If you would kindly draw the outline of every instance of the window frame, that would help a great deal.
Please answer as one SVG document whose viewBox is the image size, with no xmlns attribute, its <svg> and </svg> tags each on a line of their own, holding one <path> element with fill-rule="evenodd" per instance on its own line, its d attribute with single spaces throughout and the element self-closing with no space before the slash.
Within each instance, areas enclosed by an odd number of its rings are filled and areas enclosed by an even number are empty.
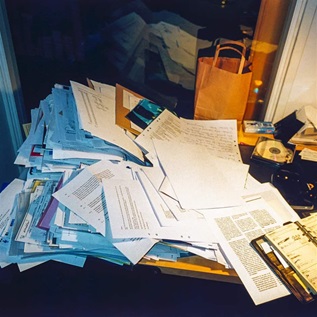
<svg viewBox="0 0 317 317">
<path fill-rule="evenodd" d="M 275 75 L 272 72 L 272 80 L 269 89 L 269 96 L 267 96 L 267 101 L 265 109 L 264 120 L 268 121 L 277 122 L 287 115 L 293 110 L 288 102 L 292 87 L 297 75 L 297 70 L 300 64 L 305 48 L 305 44 L 309 35 L 317 8 L 317 2 L 314 0 L 293 0 L 288 20 L 285 26 L 284 32 L 281 39 L 281 48 L 276 59 L 275 68 L 273 71 Z"/>
</svg>

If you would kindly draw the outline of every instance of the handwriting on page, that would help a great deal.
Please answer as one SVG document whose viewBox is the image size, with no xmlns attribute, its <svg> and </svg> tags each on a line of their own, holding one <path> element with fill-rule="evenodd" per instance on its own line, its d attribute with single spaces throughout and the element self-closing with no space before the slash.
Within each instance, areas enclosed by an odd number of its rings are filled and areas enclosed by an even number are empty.
<svg viewBox="0 0 317 317">
<path fill-rule="evenodd" d="M 317 271 L 316 269 L 317 265 L 316 246 L 310 238 L 300 229 L 296 223 L 291 223 L 276 230 L 266 235 L 269 241 L 271 241 L 290 264 L 298 273 L 305 278 L 311 288 L 316 292 L 317 290 Z"/>
<path fill-rule="evenodd" d="M 238 146 L 237 133 L 237 124 L 235 120 L 190 120 L 177 117 L 168 110 L 164 110 L 161 115 L 152 122 L 135 140 L 137 144 L 138 144 L 149 153 L 155 153 L 152 142 L 152 139 L 169 141 L 172 140 L 176 140 L 183 143 L 201 145 L 213 151 L 214 155 L 223 158 L 230 159 L 235 161 L 242 162 Z"/>
<path fill-rule="evenodd" d="M 308 217 L 304 218 L 300 221 L 301 223 L 314 239 L 315 242 L 317 238 L 317 213 L 313 213 Z"/>
<path fill-rule="evenodd" d="M 236 122 L 233 120 L 212 120 L 214 121 L 206 120 L 194 120 L 181 120 L 182 137 L 182 141 L 188 143 L 193 143 L 201 145 L 211 150 L 215 153 L 215 156 L 228 159 L 228 158 L 237 161 L 241 161 L 238 147 L 237 132 Z"/>
</svg>

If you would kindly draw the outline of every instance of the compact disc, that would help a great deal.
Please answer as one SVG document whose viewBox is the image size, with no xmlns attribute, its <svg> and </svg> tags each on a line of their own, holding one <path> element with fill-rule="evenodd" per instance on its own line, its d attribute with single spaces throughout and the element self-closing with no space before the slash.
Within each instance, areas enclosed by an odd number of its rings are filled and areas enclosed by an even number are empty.
<svg viewBox="0 0 317 317">
<path fill-rule="evenodd" d="M 288 157 L 290 153 L 289 152 L 281 143 L 275 140 L 264 140 L 266 141 L 259 142 L 256 146 L 256 151 L 262 158 L 274 161 L 280 163 L 287 161 L 287 157 Z"/>
<path fill-rule="evenodd" d="M 294 152 L 291 148 L 291 146 L 285 146 L 281 140 L 268 138 L 261 135 L 258 140 L 250 159 L 257 161 L 261 161 L 265 163 L 271 163 L 277 165 L 281 165 L 285 163 L 292 163 L 294 156 Z"/>
</svg>

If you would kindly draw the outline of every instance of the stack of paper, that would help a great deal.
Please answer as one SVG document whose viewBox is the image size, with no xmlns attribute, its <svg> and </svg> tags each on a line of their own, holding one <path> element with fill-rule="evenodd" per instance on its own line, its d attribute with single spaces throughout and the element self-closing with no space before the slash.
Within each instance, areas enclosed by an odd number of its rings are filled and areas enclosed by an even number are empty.
<svg viewBox="0 0 317 317">
<path fill-rule="evenodd" d="M 260 184 L 248 174 L 248 166 L 242 163 L 237 140 L 237 123 L 233 120 L 197 121 L 179 118 L 166 109 L 153 122 L 134 139 L 129 138 L 123 129 L 115 124 L 115 87 L 101 85 L 96 90 L 71 81 L 71 87 L 56 86 L 47 98 L 41 102 L 39 108 L 32 111 L 32 123 L 30 133 L 19 152 L 15 163 L 29 167 L 26 180 L 15 180 L 1 193 L 0 220 L 0 267 L 16 262 L 22 271 L 51 259 L 78 266 L 83 266 L 88 255 L 119 264 L 136 264 L 143 258 L 177 261 L 180 257 L 194 254 L 236 270 L 256 304 L 286 295 L 287 291 L 252 248 L 249 243 L 253 238 L 281 225 L 284 221 L 297 220 L 296 215 L 274 187 L 268 184 Z"/>
<path fill-rule="evenodd" d="M 72 88 L 59 85 L 55 85 L 51 93 L 45 100 L 41 101 L 39 108 L 33 109 L 31 113 L 32 124 L 28 137 L 19 150 L 15 163 L 27 167 L 32 167 L 43 172 L 62 171 L 69 169 L 79 168 L 82 164 L 89 165 L 101 159 L 112 160 L 131 160 L 143 164 L 143 156 L 141 151 L 125 133 L 124 131 L 115 125 L 114 113 L 115 109 L 115 92 L 114 87 L 109 86 L 110 93 L 108 95 L 99 93 L 90 88 L 80 84 L 72 83 Z"/>
</svg>

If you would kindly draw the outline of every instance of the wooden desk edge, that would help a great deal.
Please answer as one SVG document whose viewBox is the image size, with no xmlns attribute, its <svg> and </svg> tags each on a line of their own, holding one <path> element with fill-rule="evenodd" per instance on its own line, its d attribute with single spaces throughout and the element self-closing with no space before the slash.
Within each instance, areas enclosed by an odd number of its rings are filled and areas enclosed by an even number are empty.
<svg viewBox="0 0 317 317">
<path fill-rule="evenodd" d="M 255 146 L 257 141 L 259 137 L 264 136 L 271 139 L 274 139 L 274 135 L 272 134 L 264 134 L 246 133 L 244 132 L 241 124 L 238 124 L 238 139 L 239 143 L 252 146 Z M 296 151 L 300 151 L 306 148 L 317 151 L 317 147 L 316 145 L 296 144 L 295 143 L 296 149 L 295 147 Z"/>
<path fill-rule="evenodd" d="M 227 269 L 222 265 L 216 262 L 202 258 L 198 256 L 191 256 L 189 257 L 185 257 L 180 259 L 176 262 L 172 262 L 160 260 L 156 261 L 152 260 L 142 259 L 138 264 L 144 265 L 153 266 L 157 268 L 164 274 L 168 274 L 180 276 L 198 278 L 211 280 L 231 283 L 238 284 L 243 284 L 234 269 Z"/>
</svg>

